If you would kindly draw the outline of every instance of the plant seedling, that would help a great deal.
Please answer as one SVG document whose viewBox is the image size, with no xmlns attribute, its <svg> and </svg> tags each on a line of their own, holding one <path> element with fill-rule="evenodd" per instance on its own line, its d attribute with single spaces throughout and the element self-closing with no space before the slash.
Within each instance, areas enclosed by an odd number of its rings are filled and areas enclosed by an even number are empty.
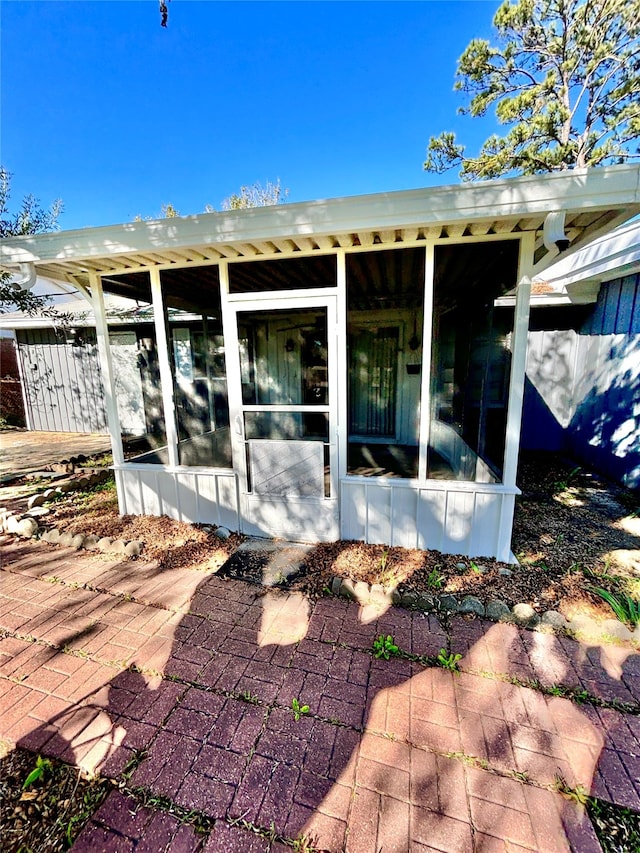
<svg viewBox="0 0 640 853">
<path fill-rule="evenodd" d="M 374 656 L 377 658 L 383 658 L 388 661 L 392 655 L 397 655 L 399 652 L 399 647 L 394 642 L 392 635 L 380 635 L 374 640 L 373 644 Z"/>
<path fill-rule="evenodd" d="M 437 665 L 454 673 L 459 673 L 459 662 L 462 658 L 462 654 L 458 653 L 448 653 L 445 648 L 441 648 L 437 656 Z"/>
<path fill-rule="evenodd" d="M 52 770 L 52 764 L 50 760 L 37 755 L 36 764 L 33 770 L 29 773 L 24 782 L 22 787 L 24 791 L 34 783 L 39 780 L 48 772 Z"/>
<path fill-rule="evenodd" d="M 300 720 L 302 716 L 308 714 L 310 710 L 309 704 L 301 705 L 298 699 L 294 697 L 292 700 L 292 709 L 294 716 L 296 722 Z"/>
<path fill-rule="evenodd" d="M 435 567 L 429 574 L 426 581 L 428 588 L 438 590 L 442 588 L 444 577 L 439 571 L 439 567 Z"/>
</svg>

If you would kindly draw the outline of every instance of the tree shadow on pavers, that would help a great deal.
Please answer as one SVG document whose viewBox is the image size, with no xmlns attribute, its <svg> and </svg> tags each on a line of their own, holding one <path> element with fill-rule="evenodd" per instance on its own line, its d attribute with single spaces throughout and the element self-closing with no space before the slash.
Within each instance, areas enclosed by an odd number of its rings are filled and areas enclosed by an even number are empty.
<svg viewBox="0 0 640 853">
<path fill-rule="evenodd" d="M 466 653 L 462 663 L 499 672 L 501 661 L 535 669 L 538 639 L 510 626 L 454 620 L 448 634 L 432 616 L 392 608 L 374 618 L 370 609 L 330 597 L 311 603 L 299 593 L 261 590 L 238 581 L 207 577 L 195 589 L 188 610 L 142 638 L 130 658 L 139 669 L 118 670 L 94 658 L 57 652 L 37 669 L 62 676 L 52 691 L 26 683 L 11 685 L 20 695 L 8 732 L 19 744 L 120 780 L 125 787 L 113 793 L 85 830 L 77 849 L 90 849 L 96 839 L 108 849 L 169 849 L 181 830 L 190 849 L 234 851 L 280 849 L 271 832 L 291 840 L 305 836 L 327 851 L 430 849 L 489 850 L 499 842 L 542 850 L 569 850 L 568 832 L 574 840 L 581 831 L 590 844 L 589 825 L 579 807 L 544 788 L 523 781 L 552 784 L 558 771 L 569 784 L 591 785 L 608 737 L 619 738 L 625 719 L 608 720 L 561 697 L 546 697 L 532 689 L 468 673 L 459 674 L 400 658 L 376 659 L 370 652 L 376 635 L 392 634 L 403 650 L 433 656 L 442 647 Z M 579 653 L 545 640 L 545 654 L 579 664 Z M 120 601 L 103 623 L 124 632 L 117 610 L 132 603 Z M 616 678 L 604 669 L 603 684 Z"/>
</svg>

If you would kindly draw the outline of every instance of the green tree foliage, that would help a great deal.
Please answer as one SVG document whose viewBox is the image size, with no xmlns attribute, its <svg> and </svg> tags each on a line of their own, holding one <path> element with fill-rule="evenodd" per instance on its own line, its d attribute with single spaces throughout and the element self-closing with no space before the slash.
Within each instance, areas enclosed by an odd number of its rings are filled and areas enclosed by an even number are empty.
<svg viewBox="0 0 640 853">
<path fill-rule="evenodd" d="M 56 230 L 59 216 L 62 210 L 62 204 L 60 200 L 55 201 L 48 209 L 43 208 L 33 194 L 24 197 L 20 206 L 14 213 L 10 212 L 9 207 L 11 175 L 6 169 L 0 166 L 0 238 L 33 234 Z M 8 270 L 0 270 L 0 313 L 17 310 L 33 314 L 45 311 L 49 300 L 43 296 L 38 296 L 13 284 L 14 275 Z"/>
<path fill-rule="evenodd" d="M 258 181 L 252 185 L 241 186 L 239 193 L 235 193 L 224 199 L 222 205 L 222 210 L 235 210 L 266 206 L 276 205 L 284 202 L 288 194 L 289 190 L 281 187 L 280 179 L 275 183 L 268 181 L 264 187 Z"/>
<path fill-rule="evenodd" d="M 459 166 L 462 180 L 492 178 L 514 173 L 532 174 L 622 162 L 639 156 L 640 148 L 631 146 L 640 136 L 640 0 L 505 0 L 494 17 L 496 43 L 474 38 L 459 59 L 454 89 L 465 93 L 469 103 L 459 112 L 476 117 L 484 117 L 492 107 L 506 134 L 491 136 L 485 141 L 477 158 L 468 156 L 451 131 L 430 139 L 424 169 L 438 173 Z"/>
</svg>

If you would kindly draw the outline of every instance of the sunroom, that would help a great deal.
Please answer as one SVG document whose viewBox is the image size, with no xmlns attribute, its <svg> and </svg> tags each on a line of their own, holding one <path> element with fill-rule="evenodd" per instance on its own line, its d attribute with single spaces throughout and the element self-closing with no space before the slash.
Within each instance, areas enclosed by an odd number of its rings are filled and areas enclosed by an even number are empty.
<svg viewBox="0 0 640 853">
<path fill-rule="evenodd" d="M 94 305 L 120 509 L 123 514 L 165 514 L 185 521 L 217 524 L 251 535 L 310 542 L 352 539 L 509 560 L 516 484 L 530 283 L 562 250 L 570 252 L 640 211 L 639 167 L 621 167 L 280 206 L 9 239 L 1 242 L 3 264 L 76 285 Z M 104 292 L 130 299 L 141 319 L 126 341 L 110 328 L 104 309 Z M 132 424 L 130 407 L 138 413 L 135 439 L 122 442 L 123 424 Z M 507 311 L 495 301 L 515 292 L 515 307 Z M 117 392 L 124 380 L 128 394 Z"/>
</svg>

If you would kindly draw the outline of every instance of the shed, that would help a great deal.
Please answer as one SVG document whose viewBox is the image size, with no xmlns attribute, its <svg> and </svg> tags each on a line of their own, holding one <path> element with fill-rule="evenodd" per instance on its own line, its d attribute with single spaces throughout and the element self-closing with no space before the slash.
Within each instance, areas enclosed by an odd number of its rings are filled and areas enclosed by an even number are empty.
<svg viewBox="0 0 640 853">
<path fill-rule="evenodd" d="M 0 243 L 4 265 L 27 264 L 37 273 L 75 285 L 92 299 L 121 513 L 164 514 L 187 521 L 221 524 L 247 534 L 305 541 L 357 540 L 508 559 L 515 497 L 531 277 L 545 268 L 569 242 L 572 251 L 640 211 L 639 166 L 616 167 L 202 215 L 8 239 Z M 147 387 L 144 444 L 132 458 L 124 453 L 117 397 L 118 368 L 104 306 L 104 292 L 135 300 L 154 320 L 142 339 L 138 370 L 154 366 L 156 380 Z M 496 300 L 516 288 L 514 310 L 496 315 Z"/>
</svg>

